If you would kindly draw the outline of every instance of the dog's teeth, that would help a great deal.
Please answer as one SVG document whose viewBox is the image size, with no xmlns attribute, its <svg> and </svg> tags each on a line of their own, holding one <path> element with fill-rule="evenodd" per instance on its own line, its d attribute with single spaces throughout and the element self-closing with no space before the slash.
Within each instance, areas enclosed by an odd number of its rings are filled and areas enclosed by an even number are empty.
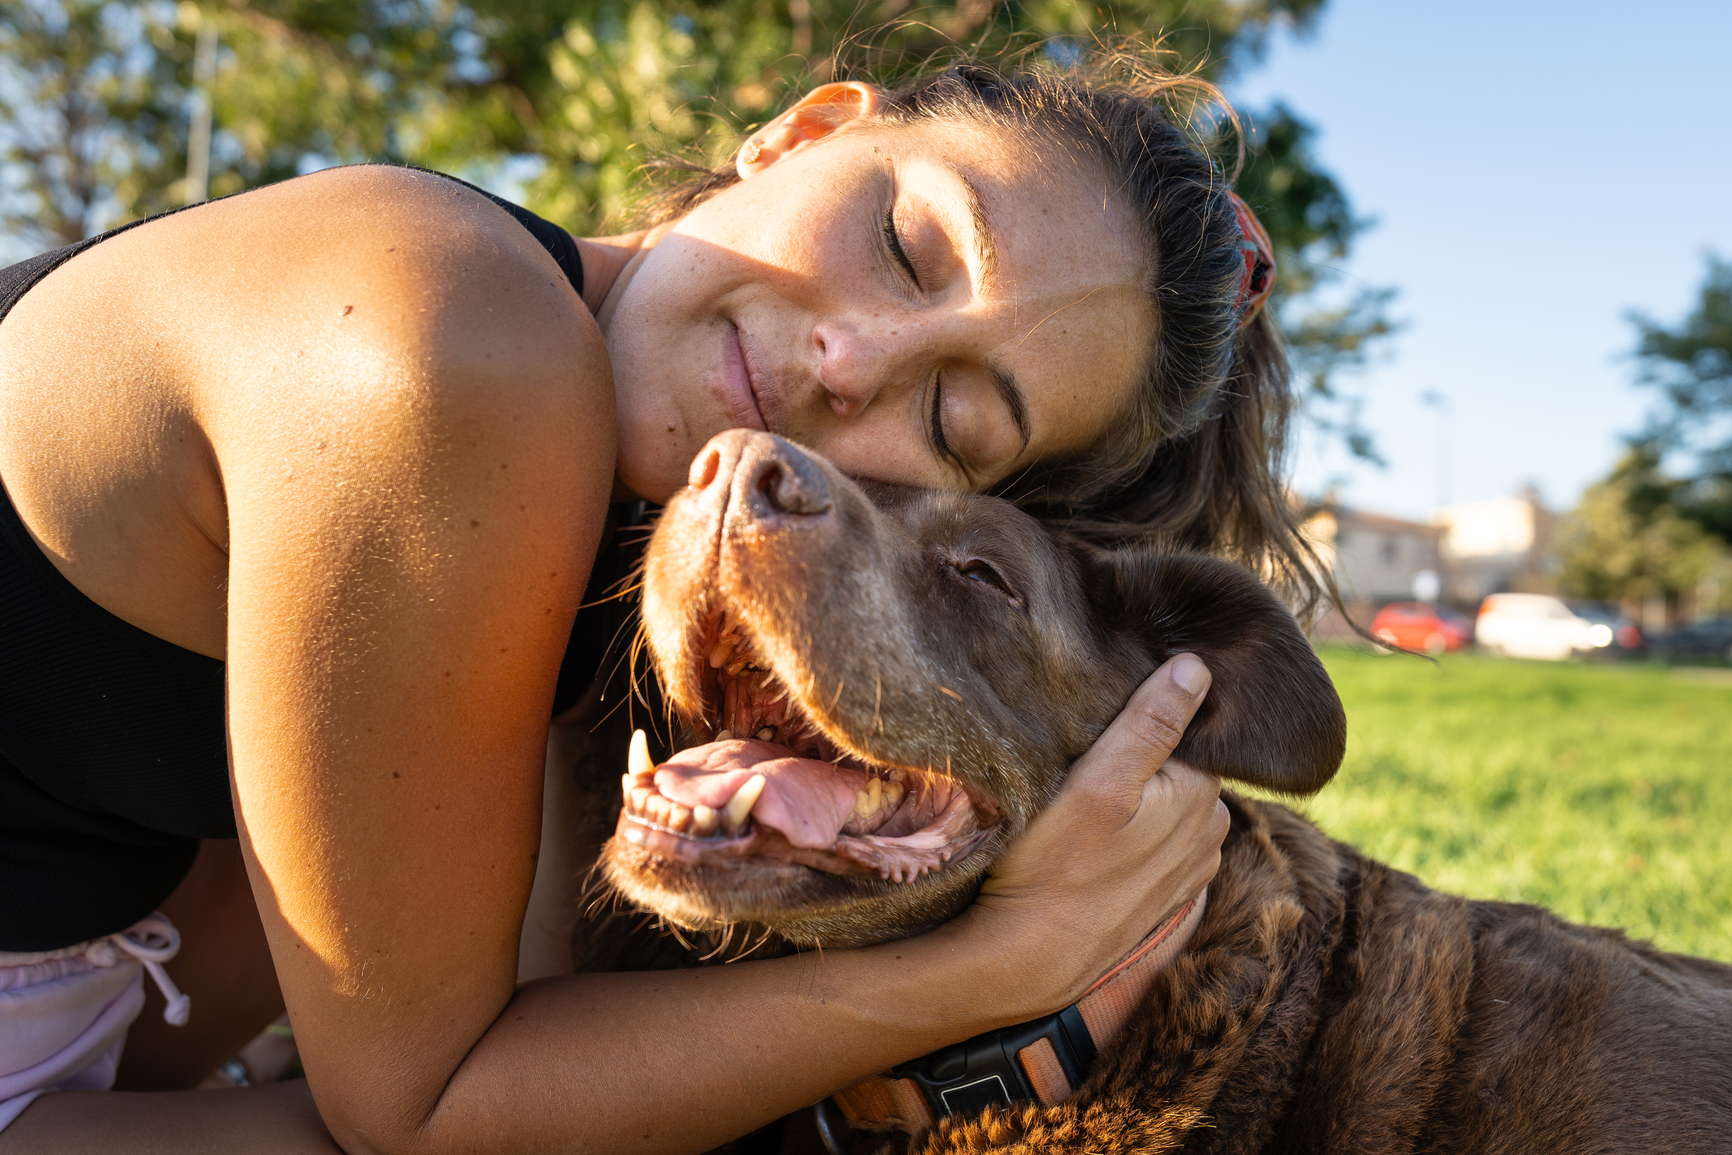
<svg viewBox="0 0 1732 1155">
<path fill-rule="evenodd" d="M 630 791 L 629 798 L 631 809 L 640 814 L 645 812 L 648 801 L 653 792 L 648 786 L 637 786 Z"/>
<path fill-rule="evenodd" d="M 629 775 L 641 782 L 653 781 L 655 769 L 648 751 L 646 734 L 641 728 L 633 731 L 629 749 L 628 762 Z"/>
<path fill-rule="evenodd" d="M 885 800 L 893 810 L 899 806 L 907 791 L 900 781 L 893 778 L 885 783 L 883 790 Z"/>
<path fill-rule="evenodd" d="M 742 656 L 738 656 L 728 663 L 725 671 L 729 677 L 735 677 L 744 669 L 747 664 L 747 658 Z"/>
<path fill-rule="evenodd" d="M 741 828 L 750 815 L 752 808 L 762 793 L 767 781 L 764 775 L 759 774 L 754 776 L 743 785 L 726 805 L 724 810 L 728 827 L 732 832 Z"/>
<path fill-rule="evenodd" d="M 709 806 L 699 804 L 692 809 L 692 833 L 700 835 L 711 834 L 717 826 L 718 812 Z"/>
<path fill-rule="evenodd" d="M 671 807 L 673 803 L 664 796 L 657 794 L 650 797 L 646 806 L 646 810 L 649 817 L 658 824 L 666 825 Z"/>
<path fill-rule="evenodd" d="M 734 737 L 732 730 L 724 729 L 719 732 L 716 737 L 715 741 L 723 741 L 732 740 Z"/>
<path fill-rule="evenodd" d="M 898 768 L 890 771 L 888 777 L 890 781 L 898 783 L 904 782 L 907 776 L 907 772 Z"/>
<path fill-rule="evenodd" d="M 708 654 L 708 664 L 712 669 L 720 668 L 726 664 L 734 651 L 736 644 L 730 637 L 722 636 Z"/>
<path fill-rule="evenodd" d="M 765 727 L 757 731 L 754 736 L 757 740 L 764 741 L 771 741 L 775 738 L 776 732 L 775 727 Z"/>
<path fill-rule="evenodd" d="M 683 832 L 690 827 L 693 817 L 693 811 L 678 803 L 674 803 L 670 805 L 666 824 L 673 830 Z"/>
<path fill-rule="evenodd" d="M 868 791 L 862 790 L 857 792 L 854 807 L 855 814 L 862 818 L 870 816 L 873 812 Z"/>
</svg>

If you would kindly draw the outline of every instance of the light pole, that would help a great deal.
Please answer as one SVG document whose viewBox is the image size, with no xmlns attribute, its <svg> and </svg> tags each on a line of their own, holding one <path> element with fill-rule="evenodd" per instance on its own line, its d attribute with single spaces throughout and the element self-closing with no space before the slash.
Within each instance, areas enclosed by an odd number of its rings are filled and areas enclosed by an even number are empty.
<svg viewBox="0 0 1732 1155">
<path fill-rule="evenodd" d="M 1420 395 L 1420 403 L 1425 407 L 1437 410 L 1439 415 L 1438 434 L 1438 471 L 1436 504 L 1440 512 L 1450 502 L 1449 437 L 1452 408 L 1447 396 L 1436 390 L 1428 390 Z"/>
</svg>

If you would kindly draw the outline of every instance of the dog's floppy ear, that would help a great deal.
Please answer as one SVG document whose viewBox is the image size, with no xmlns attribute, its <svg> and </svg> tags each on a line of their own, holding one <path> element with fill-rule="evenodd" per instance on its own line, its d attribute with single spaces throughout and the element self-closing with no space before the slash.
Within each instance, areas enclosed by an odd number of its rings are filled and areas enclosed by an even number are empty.
<svg viewBox="0 0 1732 1155">
<path fill-rule="evenodd" d="M 1292 615 L 1268 587 L 1243 568 L 1220 559 L 1192 553 L 1158 551 L 1141 547 L 1104 550 L 1072 541 L 1097 621 L 1122 644 L 1141 646 L 1154 669 L 1179 652 L 1193 652 L 1207 664 L 1214 678 L 1208 694 L 1173 756 L 1209 773 L 1289 794 L 1311 793 L 1325 785 L 1338 769 L 1345 750 L 1346 722 L 1341 702 L 1324 668 Z"/>
</svg>

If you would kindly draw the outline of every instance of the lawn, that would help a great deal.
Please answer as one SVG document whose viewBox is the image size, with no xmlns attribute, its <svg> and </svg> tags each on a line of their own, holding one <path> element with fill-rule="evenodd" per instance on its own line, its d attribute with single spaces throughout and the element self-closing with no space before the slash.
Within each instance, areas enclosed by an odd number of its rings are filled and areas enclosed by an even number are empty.
<svg viewBox="0 0 1732 1155">
<path fill-rule="evenodd" d="M 1434 665 L 1419 659 L 1332 648 L 1322 654 L 1346 705 L 1351 737 L 1339 777 L 1301 807 L 1328 832 L 1451 893 L 1544 904 L 1568 919 L 1613 926 L 1672 950 L 1732 960 L 1732 670 L 1675 671 L 1657 665 L 1544 663 L 1450 654 Z"/>
</svg>

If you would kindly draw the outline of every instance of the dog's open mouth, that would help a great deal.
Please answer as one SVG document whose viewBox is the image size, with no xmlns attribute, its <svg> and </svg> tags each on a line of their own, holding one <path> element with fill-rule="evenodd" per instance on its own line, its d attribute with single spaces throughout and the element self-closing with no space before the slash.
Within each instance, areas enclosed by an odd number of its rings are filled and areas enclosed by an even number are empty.
<svg viewBox="0 0 1732 1155">
<path fill-rule="evenodd" d="M 759 658 L 749 634 L 737 622 L 717 613 L 707 630 L 696 631 L 702 659 L 696 663 L 710 717 L 689 720 L 703 743 L 679 752 L 656 768 L 638 738 L 634 742 L 632 763 L 623 781 L 624 803 L 617 834 L 628 843 L 663 857 L 694 865 L 717 865 L 746 858 L 779 860 L 834 874 L 873 875 L 895 882 L 909 882 L 968 853 L 983 841 L 997 820 L 997 808 L 948 774 L 933 769 L 880 765 L 845 752 L 801 709 L 787 686 Z"/>
</svg>

